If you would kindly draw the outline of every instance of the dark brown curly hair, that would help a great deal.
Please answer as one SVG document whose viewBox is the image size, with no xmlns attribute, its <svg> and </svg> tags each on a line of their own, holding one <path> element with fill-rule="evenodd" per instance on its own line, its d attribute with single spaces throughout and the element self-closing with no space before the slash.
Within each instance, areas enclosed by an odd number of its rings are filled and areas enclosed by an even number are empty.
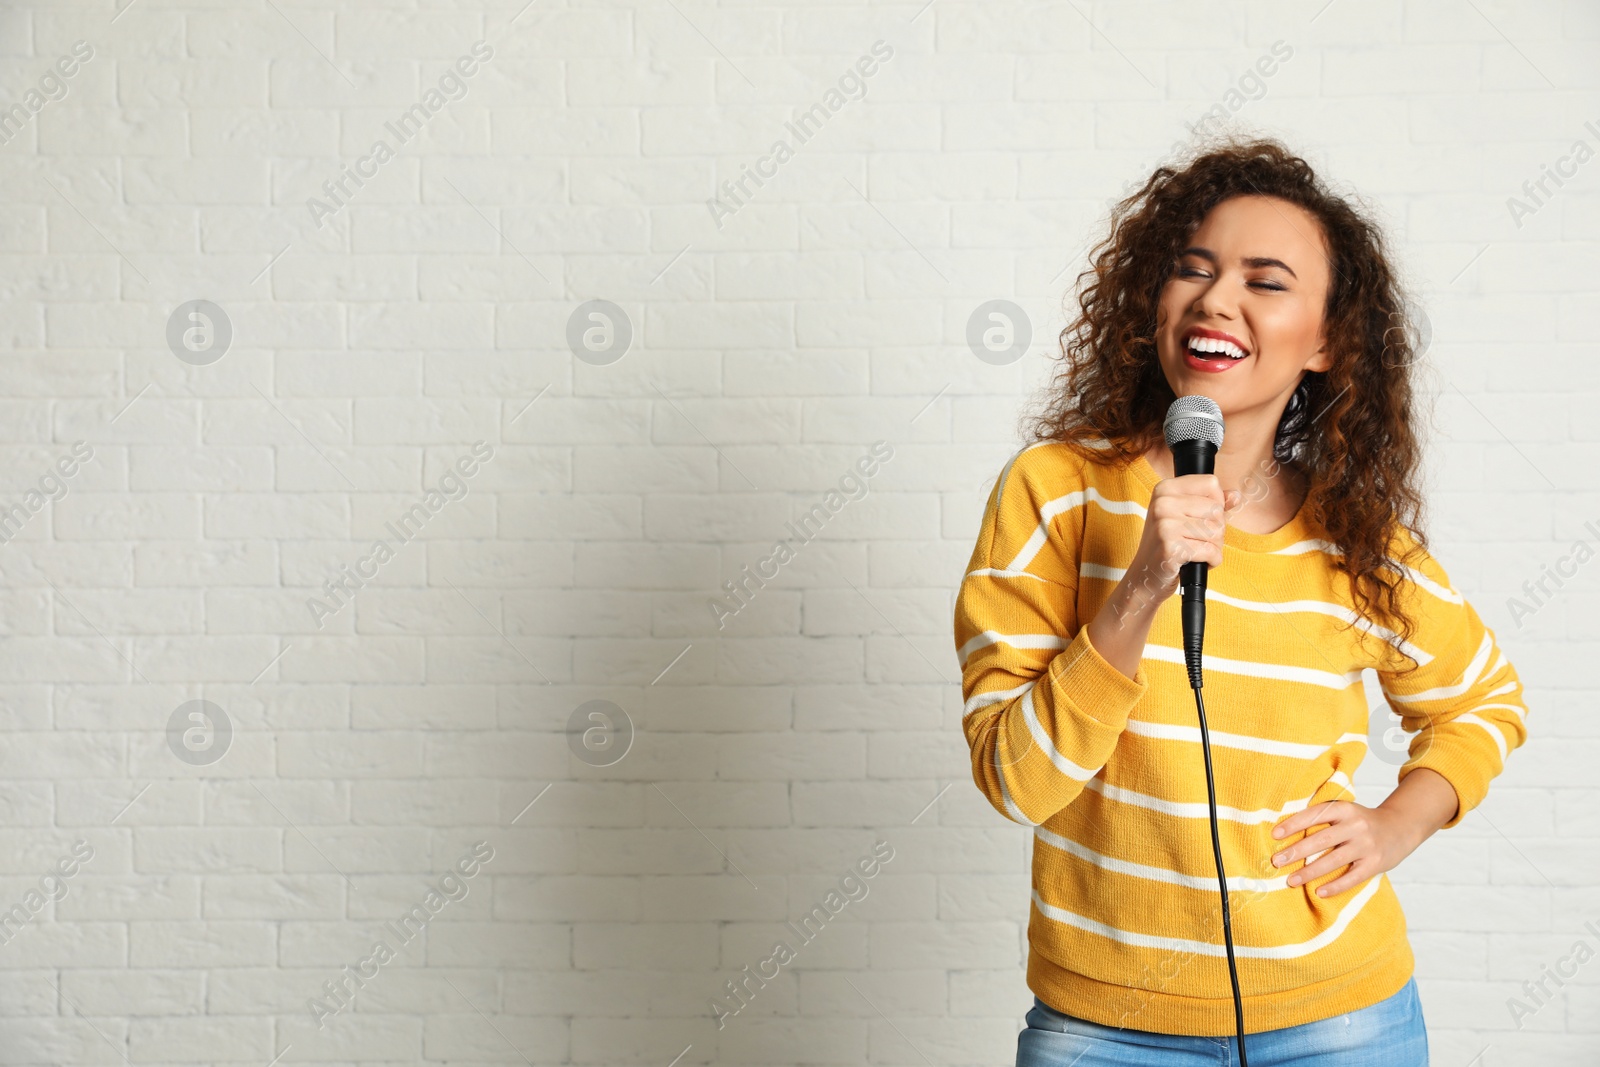
<svg viewBox="0 0 1600 1067">
<path fill-rule="evenodd" d="M 1186 163 L 1159 166 L 1143 185 L 1111 210 L 1109 234 L 1090 251 L 1091 268 L 1077 276 L 1080 314 L 1061 334 L 1062 360 L 1042 413 L 1023 419 L 1025 439 L 1061 441 L 1095 462 L 1133 461 L 1162 439 L 1162 423 L 1174 396 L 1158 361 L 1155 338 L 1159 297 L 1193 231 L 1216 204 L 1239 195 L 1267 195 L 1298 205 L 1320 221 L 1330 252 L 1330 286 L 1323 315 L 1332 363 L 1327 372 L 1306 372 L 1279 421 L 1272 458 L 1305 474 L 1309 489 L 1301 514 L 1340 549 L 1334 566 L 1349 577 L 1359 613 L 1410 638 L 1415 621 L 1403 617 L 1398 589 L 1403 579 L 1391 565 L 1427 548 L 1418 481 L 1421 447 L 1414 430 L 1415 366 L 1427 343 L 1387 252 L 1381 230 L 1367 215 L 1325 187 L 1308 163 L 1276 140 L 1226 138 L 1192 148 Z M 1416 546 L 1402 548 L 1396 523 L 1408 529 Z"/>
</svg>

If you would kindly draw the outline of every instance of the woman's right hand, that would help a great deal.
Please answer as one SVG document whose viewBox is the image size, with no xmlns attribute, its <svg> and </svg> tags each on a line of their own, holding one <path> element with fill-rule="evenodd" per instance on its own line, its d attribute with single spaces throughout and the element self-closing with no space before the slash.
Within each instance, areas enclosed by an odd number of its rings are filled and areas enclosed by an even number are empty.
<svg viewBox="0 0 1600 1067">
<path fill-rule="evenodd" d="M 1124 576 L 1088 627 L 1088 640 L 1101 656 L 1131 679 L 1135 677 L 1156 608 L 1177 590 L 1181 565 L 1199 560 L 1213 567 L 1221 565 L 1223 537 L 1227 515 L 1241 504 L 1242 494 L 1237 490 L 1223 491 L 1215 475 L 1196 475 L 1159 480 L 1153 490 L 1139 544 Z"/>
<path fill-rule="evenodd" d="M 1158 481 L 1153 489 L 1138 547 L 1122 581 L 1130 595 L 1156 606 L 1178 590 L 1180 566 L 1191 561 L 1205 562 L 1214 569 L 1223 563 L 1223 537 L 1227 516 L 1240 505 L 1241 493 L 1237 490 L 1223 491 L 1215 474 L 1193 474 Z"/>
</svg>

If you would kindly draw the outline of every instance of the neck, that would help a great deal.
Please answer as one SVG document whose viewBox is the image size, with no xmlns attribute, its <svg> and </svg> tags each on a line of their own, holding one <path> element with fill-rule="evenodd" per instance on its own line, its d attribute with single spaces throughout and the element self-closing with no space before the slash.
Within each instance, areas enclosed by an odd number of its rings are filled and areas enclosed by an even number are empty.
<svg viewBox="0 0 1600 1067">
<path fill-rule="evenodd" d="M 1294 492 L 1294 471 L 1273 459 L 1272 446 L 1276 431 L 1276 421 L 1270 426 L 1256 425 L 1242 418 L 1228 419 L 1224 441 L 1215 458 L 1215 474 L 1223 490 L 1238 489 L 1249 499 Z M 1146 458 L 1163 479 L 1174 477 L 1172 454 L 1164 440 L 1159 437 L 1146 453 Z M 1291 476 L 1287 479 L 1282 477 L 1286 471 Z"/>
</svg>

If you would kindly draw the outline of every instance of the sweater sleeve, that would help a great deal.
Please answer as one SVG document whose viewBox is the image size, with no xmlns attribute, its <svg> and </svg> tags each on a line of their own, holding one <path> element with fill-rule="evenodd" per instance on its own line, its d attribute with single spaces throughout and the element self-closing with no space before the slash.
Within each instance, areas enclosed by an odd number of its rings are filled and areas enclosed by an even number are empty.
<svg viewBox="0 0 1600 1067">
<path fill-rule="evenodd" d="M 963 729 L 971 752 L 974 781 L 992 805 L 1015 822 L 1036 826 L 1067 806 L 1106 762 L 1148 683 L 1141 668 L 1133 680 L 1106 661 L 1092 645 L 1075 612 L 1085 504 L 1095 491 L 1084 482 L 1083 460 L 1065 455 L 1065 446 L 1025 448 L 1003 468 L 986 506 L 981 529 L 955 602 L 954 631 L 964 695 Z M 1048 489 L 1038 472 L 1049 471 Z"/>
<path fill-rule="evenodd" d="M 1417 547 L 1408 532 L 1402 536 L 1403 566 L 1405 601 L 1415 618 L 1415 637 L 1409 654 L 1420 664 L 1409 672 L 1410 660 L 1398 660 L 1394 670 L 1377 670 L 1381 687 L 1405 730 L 1416 733 L 1409 745 L 1408 758 L 1398 771 L 1397 782 L 1419 767 L 1430 768 L 1448 780 L 1457 794 L 1458 810 L 1440 829 L 1452 828 L 1486 797 L 1491 780 L 1502 771 L 1508 754 L 1525 741 L 1527 708 L 1520 678 L 1471 604 L 1452 587 L 1447 572 L 1429 553 Z"/>
</svg>

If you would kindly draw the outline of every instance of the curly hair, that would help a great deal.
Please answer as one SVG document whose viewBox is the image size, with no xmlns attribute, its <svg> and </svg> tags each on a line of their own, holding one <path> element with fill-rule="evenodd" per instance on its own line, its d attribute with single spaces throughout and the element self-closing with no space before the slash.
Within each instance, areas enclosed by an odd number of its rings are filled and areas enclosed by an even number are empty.
<svg viewBox="0 0 1600 1067">
<path fill-rule="evenodd" d="M 1389 260 L 1380 228 L 1346 199 L 1326 189 L 1307 162 L 1273 139 L 1231 139 L 1196 147 L 1179 167 L 1160 165 L 1139 189 L 1113 206 L 1108 235 L 1090 250 L 1091 268 L 1077 275 L 1079 315 L 1060 335 L 1062 354 L 1043 413 L 1024 419 L 1023 434 L 1033 441 L 1058 440 L 1095 462 L 1134 461 L 1162 439 L 1162 422 L 1174 396 L 1157 358 L 1155 335 L 1159 297 L 1193 231 L 1217 203 L 1241 195 L 1266 195 L 1298 205 L 1319 220 L 1330 252 L 1330 285 L 1323 313 L 1331 365 L 1325 372 L 1307 371 L 1281 415 L 1272 450 L 1275 462 L 1294 465 L 1308 480 L 1308 492 L 1300 514 L 1338 547 L 1334 566 L 1348 577 L 1359 612 L 1410 637 L 1416 623 L 1403 615 L 1398 589 L 1404 579 L 1394 564 L 1427 549 L 1418 481 L 1422 447 L 1414 431 L 1415 365 L 1426 345 L 1410 300 Z M 1403 547 L 1397 524 L 1410 533 L 1415 545 Z"/>
</svg>

